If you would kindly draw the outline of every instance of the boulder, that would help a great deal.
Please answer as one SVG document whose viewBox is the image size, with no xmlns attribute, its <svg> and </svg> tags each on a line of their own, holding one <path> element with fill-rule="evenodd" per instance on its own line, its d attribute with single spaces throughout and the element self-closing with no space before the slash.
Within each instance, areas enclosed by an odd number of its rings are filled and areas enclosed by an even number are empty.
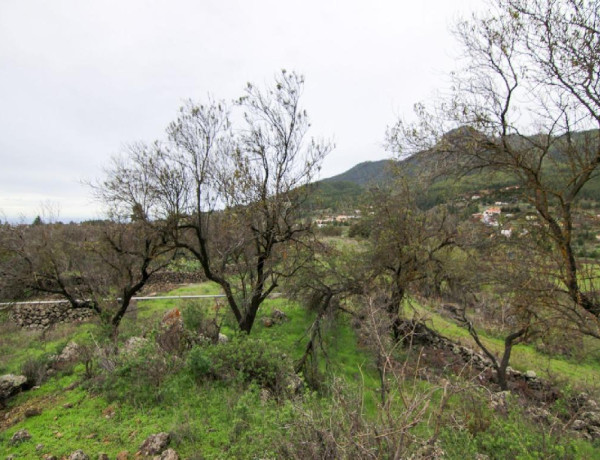
<svg viewBox="0 0 600 460">
<path fill-rule="evenodd" d="M 529 380 L 533 380 L 537 378 L 537 374 L 533 370 L 529 370 L 524 373 L 524 375 L 525 379 Z"/>
<path fill-rule="evenodd" d="M 17 431 L 11 438 L 9 442 L 10 445 L 16 445 L 31 439 L 31 435 L 30 434 L 26 429 L 22 429 L 22 430 Z"/>
<path fill-rule="evenodd" d="M 282 322 L 287 320 L 288 318 L 286 314 L 282 311 L 278 309 L 274 309 L 271 315 L 272 318 L 277 322 Z"/>
<path fill-rule="evenodd" d="M 0 376 L 0 404 L 23 389 L 27 383 L 27 377 L 22 375 L 7 374 Z"/>
<path fill-rule="evenodd" d="M 168 311 L 164 315 L 161 322 L 161 326 L 168 328 L 175 327 L 179 329 L 183 329 L 183 319 L 180 311 L 177 307 L 173 309 Z"/>
<path fill-rule="evenodd" d="M 76 450 L 76 451 L 72 453 L 69 457 L 69 460 L 90 460 L 89 456 L 86 454 L 81 450 Z"/>
<path fill-rule="evenodd" d="M 25 410 L 24 413 L 25 418 L 30 418 L 32 417 L 41 415 L 42 411 L 41 409 L 33 407 L 32 407 Z"/>
<path fill-rule="evenodd" d="M 219 332 L 218 337 L 218 343 L 220 344 L 224 344 L 229 342 L 229 338 L 226 335 Z"/>
<path fill-rule="evenodd" d="M 170 448 L 166 450 L 159 456 L 155 456 L 153 460 L 179 460 L 179 456 L 176 451 Z"/>
<path fill-rule="evenodd" d="M 573 430 L 579 431 L 584 430 L 587 426 L 587 425 L 583 420 L 577 419 L 575 420 L 574 420 L 571 426 Z"/>
<path fill-rule="evenodd" d="M 165 432 L 155 434 L 151 435 L 144 441 L 140 447 L 139 452 L 142 455 L 147 455 L 145 456 L 161 454 L 167 447 L 170 441 L 170 435 Z"/>
<path fill-rule="evenodd" d="M 56 362 L 61 364 L 72 363 L 76 362 L 79 358 L 81 347 L 75 342 L 71 341 L 65 346 L 59 356 L 56 358 Z"/>
</svg>

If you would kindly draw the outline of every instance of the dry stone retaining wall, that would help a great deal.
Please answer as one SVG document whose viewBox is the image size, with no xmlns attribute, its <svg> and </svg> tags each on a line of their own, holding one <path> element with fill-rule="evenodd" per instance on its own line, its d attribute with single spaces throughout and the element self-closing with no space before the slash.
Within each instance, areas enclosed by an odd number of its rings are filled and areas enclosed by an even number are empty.
<svg viewBox="0 0 600 460">
<path fill-rule="evenodd" d="M 71 308 L 70 304 L 57 302 L 50 304 L 26 304 L 13 306 L 11 310 L 10 317 L 19 327 L 33 329 L 45 329 L 57 323 L 66 323 L 86 320 L 94 316 L 94 312 L 89 309 L 75 309 Z M 153 274 L 149 283 L 144 290 L 159 288 L 164 285 L 196 283 L 206 281 L 200 272 L 189 273 L 185 272 L 175 272 L 165 271 Z"/>
<path fill-rule="evenodd" d="M 36 329 L 45 329 L 57 323 L 65 323 L 85 320 L 91 318 L 95 313 L 89 309 L 74 309 L 67 303 L 57 303 L 55 304 L 36 304 L 16 305 L 13 307 L 10 315 L 12 320 L 19 326 L 23 328 Z"/>
</svg>

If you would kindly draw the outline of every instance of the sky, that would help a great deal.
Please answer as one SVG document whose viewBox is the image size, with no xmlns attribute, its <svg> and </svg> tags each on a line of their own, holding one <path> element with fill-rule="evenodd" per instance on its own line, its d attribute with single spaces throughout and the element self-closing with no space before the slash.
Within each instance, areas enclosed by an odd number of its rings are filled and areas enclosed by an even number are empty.
<svg viewBox="0 0 600 460">
<path fill-rule="evenodd" d="M 323 162 L 321 178 L 336 175 L 361 162 L 391 157 L 384 146 L 386 128 L 399 118 L 410 118 L 413 104 L 427 99 L 449 84 L 449 73 L 455 66 L 461 50 L 450 31 L 453 23 L 483 5 L 483 0 L 360 1 L 306 0 L 0 0 L 0 220 L 30 220 L 50 207 L 65 221 L 101 217 L 101 206 L 95 202 L 86 183 L 102 177 L 104 166 L 127 144 L 164 138 L 164 130 L 186 99 L 205 100 L 209 94 L 218 99 L 231 100 L 240 96 L 247 82 L 266 86 L 282 68 L 299 72 L 306 77 L 303 102 L 312 122 L 311 135 L 332 139 L 337 147 Z"/>
</svg>

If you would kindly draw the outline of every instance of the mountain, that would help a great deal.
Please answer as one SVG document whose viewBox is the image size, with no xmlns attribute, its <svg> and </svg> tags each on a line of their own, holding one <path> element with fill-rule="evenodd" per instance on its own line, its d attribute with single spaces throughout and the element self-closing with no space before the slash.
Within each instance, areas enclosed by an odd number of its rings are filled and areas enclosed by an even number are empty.
<svg viewBox="0 0 600 460">
<path fill-rule="evenodd" d="M 324 179 L 320 182 L 326 183 L 347 182 L 361 186 L 365 186 L 371 184 L 379 184 L 391 178 L 390 168 L 396 161 L 387 159 L 386 160 L 370 161 L 360 163 L 343 173 L 329 178 Z"/>
</svg>

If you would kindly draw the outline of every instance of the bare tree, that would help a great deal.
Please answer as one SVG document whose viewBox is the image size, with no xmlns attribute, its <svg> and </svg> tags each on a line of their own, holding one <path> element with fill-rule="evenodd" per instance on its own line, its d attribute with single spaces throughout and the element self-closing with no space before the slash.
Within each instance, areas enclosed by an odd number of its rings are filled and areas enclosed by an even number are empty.
<svg viewBox="0 0 600 460">
<path fill-rule="evenodd" d="M 311 227 L 299 218 L 299 212 L 322 160 L 332 147 L 328 143 L 307 138 L 309 123 L 306 111 L 299 105 L 304 81 L 298 74 L 282 71 L 271 88 L 264 90 L 248 83 L 244 96 L 232 107 L 239 110 L 240 126 L 232 126 L 230 109 L 225 103 L 210 100 L 205 104 L 188 103 L 181 108 L 178 118 L 167 129 L 170 143 L 142 147 L 143 156 L 133 152 L 129 160 L 141 166 L 124 188 L 122 179 L 127 168 L 117 162 L 108 172 L 103 193 L 114 209 L 129 209 L 138 202 L 151 220 L 164 222 L 170 230 L 175 246 L 186 250 L 199 261 L 207 278 L 221 286 L 241 330 L 250 333 L 261 304 L 279 284 L 280 278 L 292 275 L 305 261 L 306 236 Z"/>
<path fill-rule="evenodd" d="M 588 315 L 588 321 L 595 321 L 600 315 L 600 303 L 592 286 L 584 286 L 579 279 L 579 269 L 573 250 L 573 220 L 581 190 L 598 175 L 600 160 L 600 61 L 598 55 L 600 48 L 600 4 L 595 0 L 492 0 L 485 14 L 457 24 L 456 32 L 465 52 L 465 67 L 453 75 L 453 97 L 443 101 L 433 111 L 417 105 L 419 120 L 416 124 L 399 123 L 389 131 L 390 141 L 404 154 L 427 148 L 428 155 L 442 170 L 466 173 L 477 170 L 500 171 L 508 174 L 519 183 L 523 195 L 536 209 L 555 250 L 557 265 L 553 273 L 572 302 Z"/>
<path fill-rule="evenodd" d="M 455 243 L 455 220 L 442 206 L 425 211 L 418 208 L 414 198 L 419 192 L 414 180 L 409 183 L 402 179 L 398 180 L 390 189 L 373 190 L 368 224 L 371 228 L 367 252 L 368 263 L 373 281 L 381 286 L 386 298 L 383 302 L 386 306 L 392 327 L 393 336 L 397 340 L 402 339 L 403 303 L 410 290 L 415 294 L 417 286 L 426 282 L 434 283 L 448 269 L 447 264 L 451 249 Z"/>
<path fill-rule="evenodd" d="M 98 314 L 104 323 L 111 326 L 113 336 L 117 333 L 120 323 L 130 304 L 132 298 L 146 283 L 153 273 L 163 268 L 169 263 L 172 250 L 165 242 L 163 235 L 141 222 L 127 224 L 111 222 L 97 224 L 56 224 L 4 226 L 1 251 L 6 255 L 0 267 L 3 283 L 22 294 L 29 292 L 55 295 L 68 301 L 71 307 L 91 309 Z"/>
</svg>

